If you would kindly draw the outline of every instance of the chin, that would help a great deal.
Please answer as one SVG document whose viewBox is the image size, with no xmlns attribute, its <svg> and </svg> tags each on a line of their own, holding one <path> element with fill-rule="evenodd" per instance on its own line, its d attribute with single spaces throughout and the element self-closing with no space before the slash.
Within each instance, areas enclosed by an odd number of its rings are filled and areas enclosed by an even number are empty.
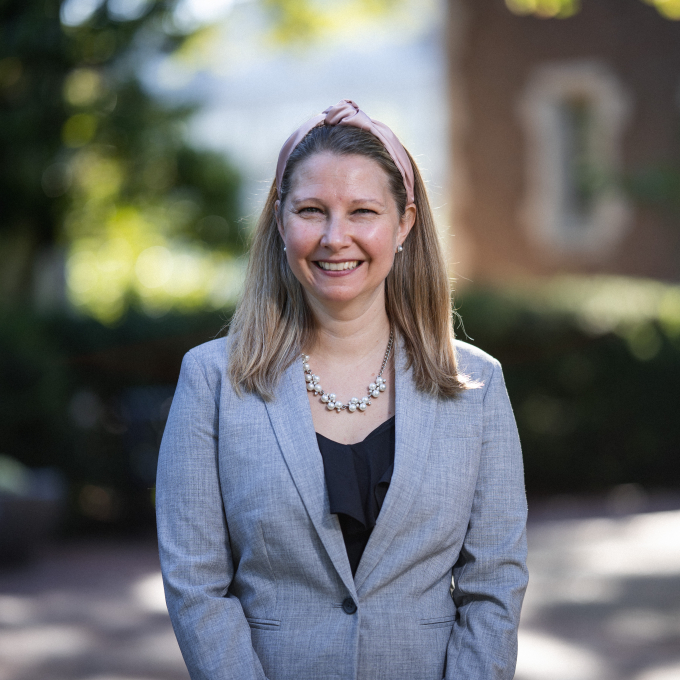
<svg viewBox="0 0 680 680">
<path fill-rule="evenodd" d="M 373 299 L 380 286 L 379 287 L 369 290 L 363 289 L 359 290 L 350 288 L 340 289 L 330 289 L 314 290 L 313 295 L 322 303 L 335 305 L 342 304 L 349 304 L 364 299 Z"/>
<path fill-rule="evenodd" d="M 362 296 L 355 292 L 326 292 L 318 293 L 316 297 L 322 302 L 330 304 L 348 304 L 354 302 Z"/>
</svg>

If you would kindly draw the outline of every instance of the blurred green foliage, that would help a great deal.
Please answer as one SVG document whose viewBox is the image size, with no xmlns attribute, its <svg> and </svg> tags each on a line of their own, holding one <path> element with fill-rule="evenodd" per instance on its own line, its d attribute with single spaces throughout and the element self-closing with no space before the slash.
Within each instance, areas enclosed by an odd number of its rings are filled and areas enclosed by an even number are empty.
<svg viewBox="0 0 680 680">
<path fill-rule="evenodd" d="M 222 263 L 245 249 L 238 225 L 238 173 L 219 155 L 189 148 L 184 141 L 184 124 L 191 107 L 163 105 L 142 88 L 137 71 L 140 61 L 152 55 L 176 53 L 194 36 L 176 25 L 173 0 L 154 0 L 123 3 L 110 0 L 89 3 L 92 12 L 79 20 L 72 13 L 88 3 L 56 0 L 4 0 L 0 4 L 0 293 L 6 301 L 30 302 L 34 263 L 39 253 L 60 244 L 68 253 L 66 272 L 72 302 L 106 322 L 116 321 L 132 301 L 160 312 L 188 300 L 189 306 L 204 301 L 199 271 L 205 260 Z M 164 248 L 169 255 L 188 252 L 173 290 L 167 290 L 155 281 L 140 282 L 134 267 L 140 254 L 150 247 Z"/>
<path fill-rule="evenodd" d="M 215 313 L 186 315 L 170 313 L 157 320 L 132 311 L 113 329 L 89 317 L 46 316 L 15 308 L 0 313 L 0 452 L 32 468 L 54 468 L 63 474 L 69 483 L 67 531 L 151 529 L 154 525 L 153 491 L 159 443 L 184 352 L 218 335 L 226 317 Z"/>
<path fill-rule="evenodd" d="M 530 495 L 581 492 L 601 492 L 617 484 L 635 483 L 652 488 L 677 488 L 680 480 L 680 420 L 676 415 L 680 386 L 680 287 L 648 281 L 603 277 L 559 280 L 529 289 L 485 290 L 466 290 L 457 305 L 472 342 L 498 358 L 503 364 L 506 381 L 517 419 L 524 452 L 527 489 Z"/>
<path fill-rule="evenodd" d="M 568 18 L 577 13 L 580 9 L 580 0 L 506 0 L 506 4 L 513 13 L 521 15 L 527 15 L 532 14 L 542 18 Z"/>
<path fill-rule="evenodd" d="M 78 309 L 110 325 L 119 321 L 130 306 L 155 316 L 171 310 L 219 309 L 235 302 L 244 268 L 245 222 L 239 221 L 239 174 L 220 155 L 187 147 L 184 127 L 193 107 L 164 104 L 150 96 L 139 81 L 140 66 L 156 58 L 160 64 L 158 78 L 187 84 L 222 38 L 218 27 L 185 21 L 177 10 L 179 0 L 1 0 L 0 9 L 0 295 L 7 302 L 26 305 L 36 302 L 36 281 L 47 256 L 62 255 L 67 300 Z M 404 0 L 344 0 L 338 3 L 320 3 L 307 0 L 261 0 L 270 21 L 269 34 L 287 46 L 325 35 L 325 29 L 340 26 L 357 27 L 371 18 L 396 12 Z M 64 304 L 48 283 L 48 302 L 37 305 Z"/>
<path fill-rule="evenodd" d="M 271 34 L 275 41 L 287 45 L 303 44 L 311 40 L 319 40 L 330 30 L 337 31 L 339 27 L 346 27 L 352 31 L 359 29 L 363 23 L 397 13 L 406 7 L 406 0 L 338 0 L 334 2 L 320 2 L 316 0 L 262 0 L 262 4 L 268 11 L 273 20 Z M 422 4 L 432 0 L 421 0 Z"/>
<path fill-rule="evenodd" d="M 622 179 L 622 187 L 629 197 L 638 205 L 655 209 L 669 217 L 677 224 L 677 218 L 680 213 L 680 165 L 670 163 L 662 166 L 643 168 L 631 173 Z"/>
<path fill-rule="evenodd" d="M 609 278 L 564 279 L 529 289 L 466 289 L 456 303 L 473 343 L 501 360 L 524 447 L 527 491 L 531 497 L 556 493 L 600 493 L 620 484 L 637 483 L 648 489 L 678 488 L 680 481 L 680 421 L 677 417 L 677 396 L 680 391 L 680 287 L 649 281 Z M 212 313 L 184 315 L 171 312 L 157 319 L 131 312 L 114 329 L 89 318 L 36 316 L 16 309 L 0 316 L 0 452 L 33 467 L 56 466 L 69 481 L 69 531 L 153 528 L 153 491 L 158 447 L 184 352 L 218 335 L 228 316 Z"/>
<path fill-rule="evenodd" d="M 512 12 L 521 15 L 533 15 L 543 18 L 557 18 L 566 19 L 578 13 L 581 7 L 581 0 L 506 0 L 506 4 Z M 641 0 L 647 4 L 654 6 L 665 19 L 680 20 L 680 0 Z"/>
</svg>

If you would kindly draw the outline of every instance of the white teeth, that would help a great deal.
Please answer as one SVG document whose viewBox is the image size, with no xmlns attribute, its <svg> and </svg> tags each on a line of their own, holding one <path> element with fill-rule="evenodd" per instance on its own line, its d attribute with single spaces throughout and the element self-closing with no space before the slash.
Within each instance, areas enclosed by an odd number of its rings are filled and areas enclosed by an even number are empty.
<svg viewBox="0 0 680 680">
<path fill-rule="evenodd" d="M 352 261 L 333 263 L 335 262 L 329 262 L 319 261 L 318 263 L 321 268 L 325 270 L 336 271 L 347 270 L 356 268 L 359 264 L 359 261 Z"/>
</svg>

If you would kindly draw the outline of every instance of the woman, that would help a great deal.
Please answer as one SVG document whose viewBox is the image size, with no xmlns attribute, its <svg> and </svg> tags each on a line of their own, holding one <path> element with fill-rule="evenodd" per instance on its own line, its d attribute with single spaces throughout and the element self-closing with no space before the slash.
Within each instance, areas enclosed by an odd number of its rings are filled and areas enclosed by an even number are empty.
<svg viewBox="0 0 680 680">
<path fill-rule="evenodd" d="M 499 680 L 513 677 L 520 606 L 527 581 L 525 535 L 526 506 L 519 439 L 498 363 L 479 350 L 453 339 L 448 281 L 422 179 L 412 159 L 388 127 L 369 118 L 346 99 L 303 125 L 283 146 L 274 182 L 254 237 L 245 289 L 227 338 L 203 344 L 186 355 L 162 444 L 157 483 L 158 532 L 167 603 L 179 643 L 193 680 Z"/>
</svg>

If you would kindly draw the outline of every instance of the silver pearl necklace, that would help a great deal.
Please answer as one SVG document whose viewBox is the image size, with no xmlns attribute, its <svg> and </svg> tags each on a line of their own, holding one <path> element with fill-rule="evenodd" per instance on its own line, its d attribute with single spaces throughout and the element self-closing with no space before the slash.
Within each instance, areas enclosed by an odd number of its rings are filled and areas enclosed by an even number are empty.
<svg viewBox="0 0 680 680">
<path fill-rule="evenodd" d="M 372 398 L 376 398 L 386 390 L 387 385 L 382 376 L 392 351 L 394 336 L 392 326 L 385 355 L 379 372 L 374 382 L 370 383 L 367 389 L 368 395 L 360 399 L 352 397 L 347 404 L 338 401 L 336 395 L 332 393 L 327 393 L 321 388 L 319 376 L 312 373 L 309 363 L 309 355 L 301 355 L 305 377 L 306 389 L 316 395 L 320 395 L 320 399 L 329 411 L 335 410 L 339 413 L 344 410 L 352 413 L 358 410 L 363 412 L 371 403 Z"/>
</svg>

